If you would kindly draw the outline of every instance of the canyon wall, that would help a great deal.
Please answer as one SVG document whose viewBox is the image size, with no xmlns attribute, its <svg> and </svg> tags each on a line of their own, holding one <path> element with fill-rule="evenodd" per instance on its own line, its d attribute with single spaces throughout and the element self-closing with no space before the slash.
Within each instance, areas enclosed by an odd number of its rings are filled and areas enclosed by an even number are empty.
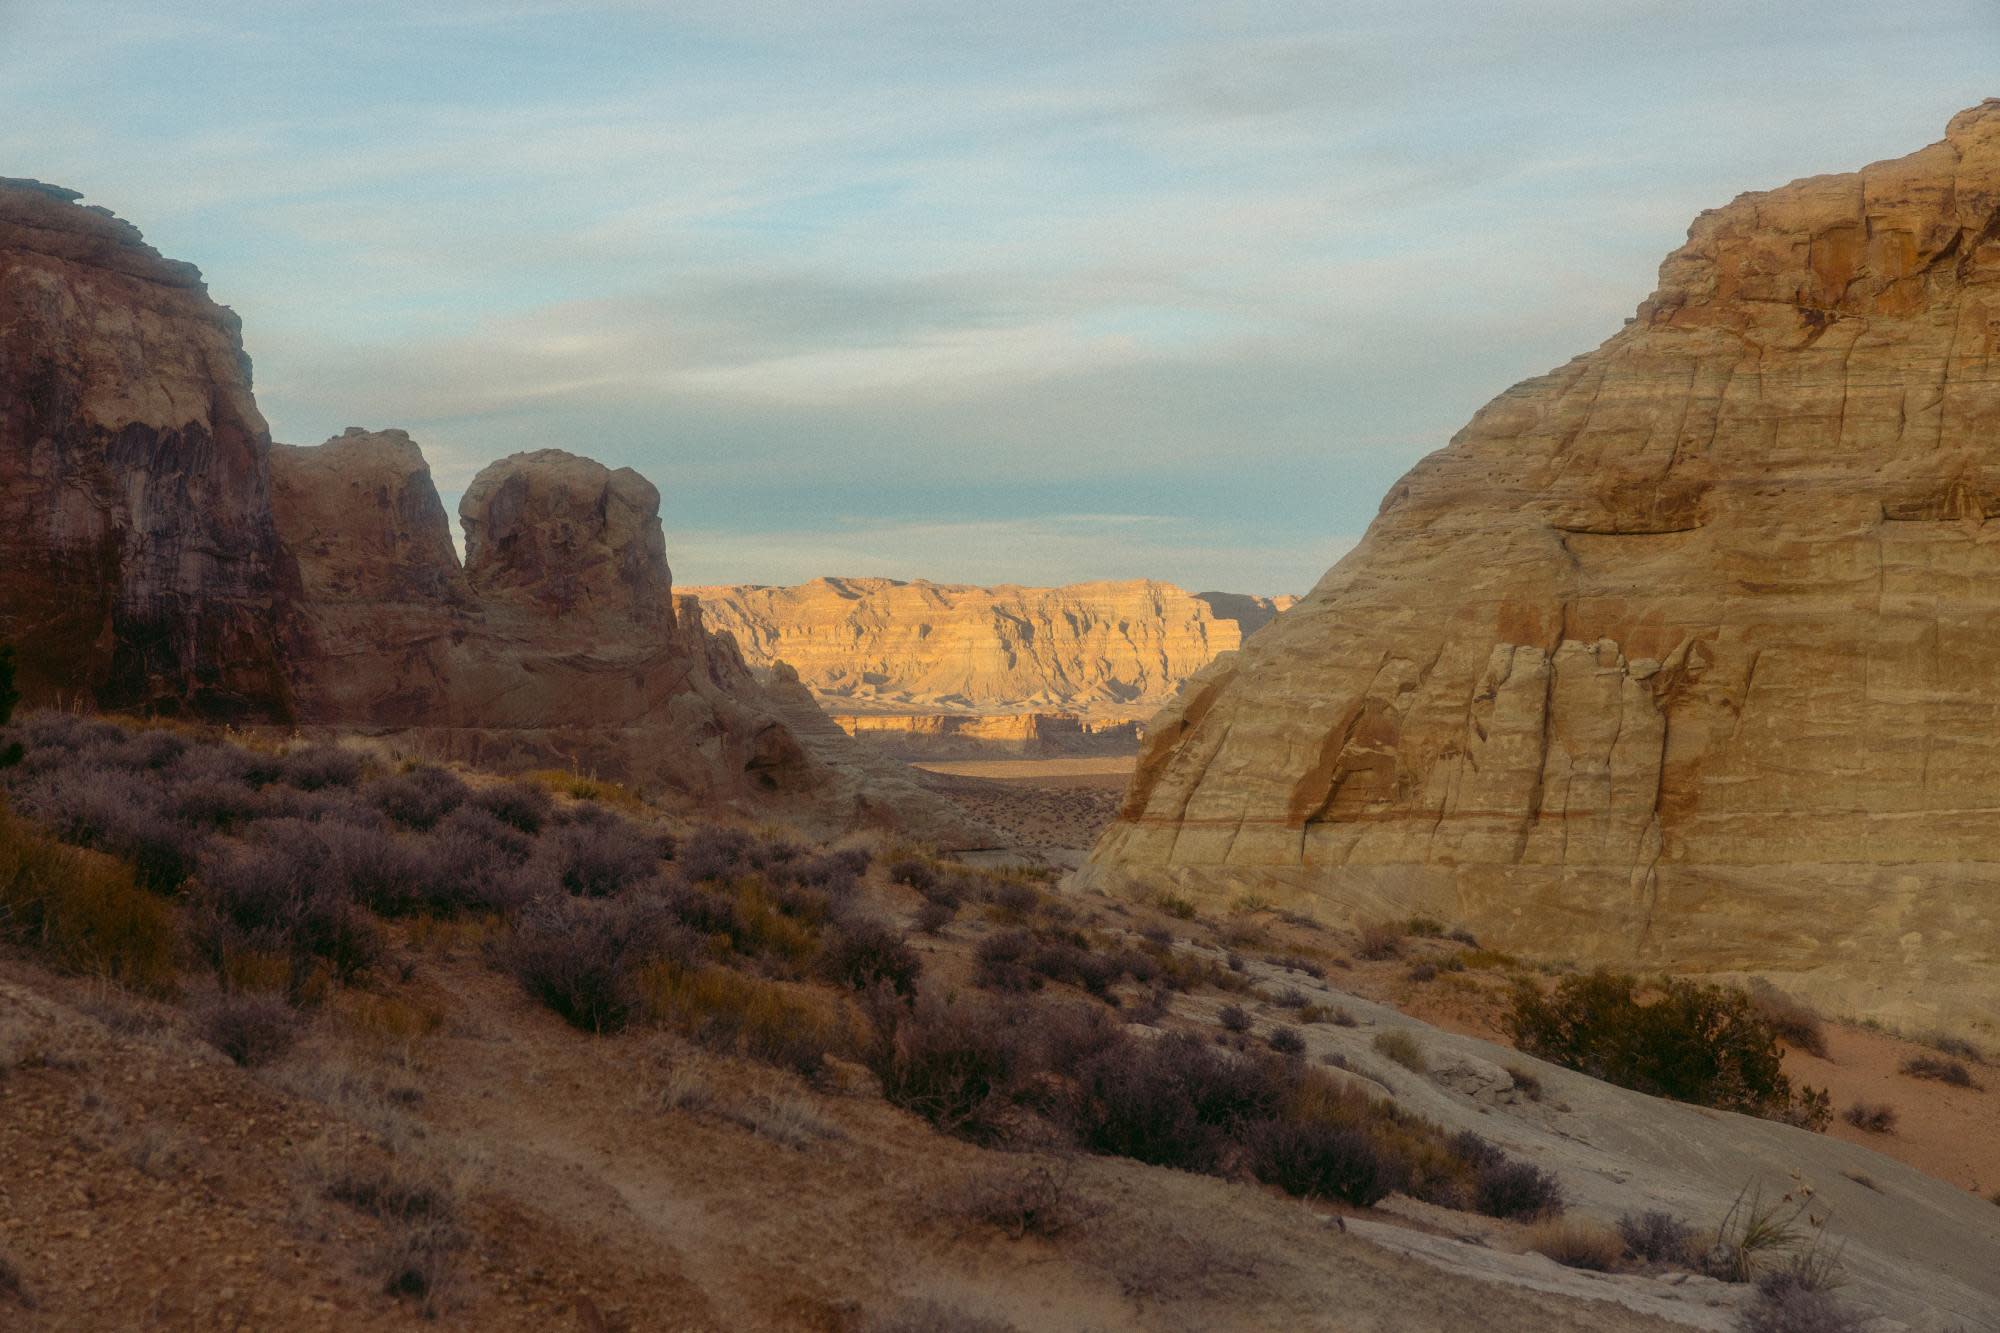
<svg viewBox="0 0 2000 1333">
<path fill-rule="evenodd" d="M 755 667 L 785 661 L 831 712 L 1006 713 L 1053 711 L 1141 719 L 1166 702 L 1189 676 L 1243 640 L 1292 601 L 1227 594 L 1193 594 L 1156 581 L 1093 582 L 1053 588 L 981 587 L 863 578 L 823 578 L 792 587 L 694 587 L 712 626 L 729 631 Z"/>
<path fill-rule="evenodd" d="M 1464 924 L 1498 947 L 1581 961 L 1771 975 L 1839 1010 L 2000 1032 L 2000 523 L 2000 101 L 1956 116 L 1941 143 L 1849 174 L 1808 178 L 1701 214 L 1629 325 L 1593 352 L 1505 392 L 1391 489 L 1365 539 L 1281 620 L 1195 679 L 1153 727 L 1120 818 L 1095 851 L 1084 882 L 1132 893 L 1171 888 L 1219 899 L 1248 891 L 1348 919 L 1426 914 Z"/>
<path fill-rule="evenodd" d="M 131 226 L 53 186 L 0 179 L 0 641 L 16 647 L 26 702 L 398 736 L 407 747 L 492 768 L 573 767 L 673 795 L 731 804 L 774 802 L 835 827 L 882 825 L 951 846 L 986 845 L 993 835 L 824 723 L 800 733 L 787 719 L 792 693 L 759 683 L 728 638 L 707 634 L 691 598 L 676 606 L 653 486 L 638 474 L 552 449 L 511 456 L 480 473 L 460 504 L 468 557 L 462 566 L 421 450 L 404 432 L 354 430 L 314 448 L 273 446 L 254 402 L 236 317 L 210 301 L 196 269 L 160 258 Z"/>
<path fill-rule="evenodd" d="M 994 756 L 1055 757 L 1090 755 L 1130 755 L 1136 751 L 1143 733 L 1142 725 L 1134 720 L 1090 719 L 1071 713 L 1020 713 L 973 715 L 952 713 L 858 714 L 834 713 L 831 719 L 847 734 L 880 750 L 911 760 Z"/>
<path fill-rule="evenodd" d="M 293 710 L 283 659 L 294 581 L 269 517 L 266 476 L 267 428 L 256 407 L 236 316 L 210 299 L 197 269 L 160 257 L 129 224 L 57 187 L 0 177 L 0 639 L 18 648 L 21 687 L 29 700 L 245 720 L 284 720 Z"/>
</svg>

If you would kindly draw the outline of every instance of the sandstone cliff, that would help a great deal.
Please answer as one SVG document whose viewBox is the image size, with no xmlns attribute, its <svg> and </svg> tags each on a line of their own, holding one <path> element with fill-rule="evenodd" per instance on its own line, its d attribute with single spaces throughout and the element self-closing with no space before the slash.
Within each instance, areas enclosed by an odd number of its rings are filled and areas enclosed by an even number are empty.
<svg viewBox="0 0 2000 1333">
<path fill-rule="evenodd" d="M 292 586 L 268 516 L 267 429 L 254 403 L 236 316 L 210 300 L 197 269 L 159 257 L 130 225 L 60 188 L 0 177 L 0 638 L 19 647 L 22 688 L 29 699 L 242 719 L 287 717 L 291 708 L 281 657 Z"/>
<path fill-rule="evenodd" d="M 728 638 L 706 634 L 692 600 L 677 612 L 651 483 L 554 449 L 502 459 L 476 478 L 461 507 L 469 558 L 462 568 L 422 453 L 404 432 L 353 430 L 317 448 L 273 447 L 255 404 L 235 316 L 212 302 L 193 267 L 160 258 L 129 225 L 53 186 L 0 180 L 0 641 L 16 646 L 27 700 L 231 720 L 399 732 L 411 745 L 496 767 L 569 765 L 706 801 L 774 799 L 829 824 L 882 823 L 951 845 L 982 845 L 991 834 L 838 735 L 803 741 L 783 717 L 788 698 L 759 684 Z"/>
<path fill-rule="evenodd" d="M 998 713 L 1056 709 L 1108 716 L 1141 717 L 1165 703 L 1189 676 L 1243 639 L 1291 602 L 1229 594 L 1193 594 L 1155 581 L 1093 582 L 1053 588 L 977 587 L 879 579 L 823 578 L 792 587 L 743 586 L 694 588 L 712 624 L 734 635 L 747 660 L 757 667 L 784 660 L 828 708 L 843 713 L 952 711 Z"/>
<path fill-rule="evenodd" d="M 2000 554 L 2000 377 L 2000 101 L 1957 115 L 1944 140 L 1902 159 L 1745 196 L 1699 217 L 1632 322 L 1597 350 L 1504 393 L 1393 488 L 1363 542 L 1281 621 L 1199 677 L 1154 725 L 1120 820 L 1101 842 L 1085 878 L 1100 884 L 1259 892 L 1357 917 L 1429 914 L 1460 921 L 1500 945 L 1569 958 L 1774 974 L 1838 1007 L 1919 1023 L 2000 1023 Z"/>
<path fill-rule="evenodd" d="M 881 750 L 906 759 L 967 758 L 1004 754 L 1024 756 L 1131 755 L 1137 749 L 1143 732 L 1138 721 L 1093 720 L 1070 713 L 1031 712 L 985 715 L 953 713 L 834 713 L 831 718 L 842 731 Z"/>
</svg>

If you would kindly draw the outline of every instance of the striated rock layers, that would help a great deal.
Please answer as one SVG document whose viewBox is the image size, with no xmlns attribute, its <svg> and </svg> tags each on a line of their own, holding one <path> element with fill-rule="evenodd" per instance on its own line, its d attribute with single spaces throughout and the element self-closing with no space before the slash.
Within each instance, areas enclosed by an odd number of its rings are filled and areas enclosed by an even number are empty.
<svg viewBox="0 0 2000 1333">
<path fill-rule="evenodd" d="M 784 718 L 790 694 L 758 684 L 728 638 L 706 634 L 692 599 L 676 607 L 652 485 L 636 474 L 549 449 L 496 462 L 474 481 L 461 506 L 469 557 L 462 568 L 422 453 L 405 433 L 352 430 L 319 448 L 274 447 L 255 405 L 235 317 L 209 300 L 196 270 L 158 257 L 129 225 L 53 186 L 0 180 L 0 639 L 17 647 L 28 701 L 343 729 L 395 730 L 419 747 L 495 767 L 571 765 L 656 788 L 727 802 L 776 796 L 833 824 L 880 823 L 956 846 L 985 844 L 991 835 L 838 735 L 802 738 Z"/>
<path fill-rule="evenodd" d="M 793 587 L 750 586 L 695 588 L 711 624 L 730 631 L 755 667 L 784 660 L 830 711 L 1005 713 L 1048 709 L 1127 718 L 1143 717 L 1167 701 L 1188 678 L 1291 602 L 1232 594 L 1193 594 L 1156 581 L 1094 582 L 1052 588 L 978 587 L 864 578 L 823 578 Z"/>
<path fill-rule="evenodd" d="M 1002 753 L 1027 757 L 1133 754 L 1143 733 L 1137 720 L 1092 720 L 1070 713 L 1033 712 L 985 715 L 955 713 L 863 714 L 833 713 L 833 720 L 845 733 L 905 759 L 986 757 Z"/>
<path fill-rule="evenodd" d="M 1464 923 L 1498 946 L 1585 961 L 1771 974 L 1835 1007 L 1923 1025 L 2000 1026 L 2000 522 L 2000 101 L 1954 117 L 1942 143 L 1850 174 L 1811 178 L 1701 214 L 1629 325 L 1595 351 L 1504 393 L 1393 488 L 1364 541 L 1272 628 L 1205 671 L 1154 724 L 1124 809 L 1083 876 L 1104 886 L 1259 893 L 1360 918 L 1424 913 Z"/>
<path fill-rule="evenodd" d="M 292 707 L 282 657 L 291 579 L 270 521 L 264 468 L 269 433 L 254 403 L 236 316 L 210 299 L 194 267 L 163 259 L 129 225 L 58 187 L 0 177 L 0 641 L 15 643 L 28 698 L 234 719 L 287 718 Z"/>
</svg>

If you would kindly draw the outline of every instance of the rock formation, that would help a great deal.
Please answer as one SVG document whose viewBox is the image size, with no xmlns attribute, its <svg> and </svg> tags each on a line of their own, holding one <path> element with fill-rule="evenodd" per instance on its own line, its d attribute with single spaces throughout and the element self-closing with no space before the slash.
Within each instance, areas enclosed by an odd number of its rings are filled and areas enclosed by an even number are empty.
<svg viewBox="0 0 2000 1333">
<path fill-rule="evenodd" d="M 462 568 L 422 453 L 404 432 L 352 430 L 318 448 L 273 447 L 253 399 L 236 317 L 210 301 L 195 269 L 160 258 L 129 225 L 53 186 L 0 180 L 0 641 L 15 645 L 28 702 L 397 733 L 414 747 L 495 767 L 576 766 L 658 790 L 729 803 L 775 797 L 832 825 L 885 824 L 950 845 L 983 845 L 992 835 L 839 735 L 802 740 L 783 716 L 791 698 L 758 683 L 728 638 L 707 635 L 691 599 L 677 612 L 651 483 L 554 449 L 502 459 L 476 478 L 461 505 L 469 558 Z"/>
<path fill-rule="evenodd" d="M 19 648 L 22 687 L 29 699 L 238 719 L 283 719 L 292 709 L 281 659 L 292 584 L 269 518 L 266 477 L 267 428 L 251 397 L 250 370 L 233 313 L 210 300 L 197 269 L 159 257 L 130 225 L 58 187 L 0 177 L 0 638 Z"/>
<path fill-rule="evenodd" d="M 1171 585 L 1150 581 L 1080 583 L 1056 588 L 980 587 L 863 578 L 823 578 L 792 587 L 695 587 L 712 624 L 733 634 L 752 666 L 788 662 L 824 705 L 837 712 L 961 712 L 985 714 L 1053 710 L 1126 718 L 1139 718 L 1157 709 L 1197 670 L 1241 641 L 1290 602 L 1228 594 L 1191 595 Z"/>
<path fill-rule="evenodd" d="M 1154 724 L 1120 820 L 1099 844 L 1085 879 L 1111 887 L 1261 894 L 1357 918 L 1428 914 L 1463 923 L 1500 947 L 1586 961 L 1769 974 L 1836 1007 L 1921 1025 L 2000 1025 L 2000 531 L 2000 384 L 2000 101 L 1954 117 L 1944 140 L 1907 157 L 1739 198 L 1698 218 L 1634 320 L 1597 350 L 1504 393 L 1393 488 L 1363 542 L 1272 628 L 1206 670 Z"/>
</svg>

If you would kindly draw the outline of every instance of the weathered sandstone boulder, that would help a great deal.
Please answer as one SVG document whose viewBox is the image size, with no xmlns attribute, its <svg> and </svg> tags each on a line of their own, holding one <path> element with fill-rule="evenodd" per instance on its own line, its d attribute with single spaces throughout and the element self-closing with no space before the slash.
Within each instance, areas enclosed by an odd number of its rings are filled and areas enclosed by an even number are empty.
<svg viewBox="0 0 2000 1333">
<path fill-rule="evenodd" d="M 1943 141 L 1901 159 L 1745 196 L 1699 217 L 1635 319 L 1597 350 L 1504 393 L 1392 489 L 1367 536 L 1296 609 L 1197 678 L 1154 724 L 1120 820 L 1096 848 L 1086 880 L 1109 887 L 1262 894 L 1352 917 L 1443 916 L 1506 948 L 1587 961 L 1768 974 L 1835 1007 L 1918 1025 L 2000 1027 L 2000 524 L 2000 195 L 2000 101 L 1954 117 Z"/>
<path fill-rule="evenodd" d="M 267 493 L 268 432 L 251 396 L 250 369 L 234 314 L 210 300 L 196 268 L 159 257 L 130 225 L 58 187 L 0 177 L 0 638 L 17 646 L 22 687 L 29 700 L 242 719 L 287 717 L 292 709 L 281 659 L 293 588 L 270 521 Z"/>
<path fill-rule="evenodd" d="M 272 493 L 278 531 L 299 563 L 307 648 L 293 662 L 303 720 L 314 725 L 392 732 L 413 749 L 494 768 L 568 767 L 706 801 L 783 800 L 797 813 L 822 815 L 829 827 L 887 826 L 952 846 L 984 846 L 993 837 L 889 765 L 864 757 L 845 737 L 801 736 L 785 695 L 759 683 L 728 637 L 707 633 L 694 598 L 674 598 L 654 487 L 637 474 L 554 449 L 513 455 L 483 469 L 460 501 L 468 557 L 462 569 L 421 449 L 403 432 L 352 429 L 320 446 L 272 450 Z"/>
<path fill-rule="evenodd" d="M 1137 718 L 1156 710 L 1196 671 L 1243 639 L 1291 601 L 1226 594 L 1190 594 L 1171 585 L 1147 580 L 1085 583 L 1053 588 L 976 587 L 872 578 L 823 578 L 792 587 L 737 586 L 695 588 L 711 623 L 732 633 L 753 667 L 788 662 L 819 699 L 835 711 L 1016 713 L 1041 709 Z"/>
</svg>

